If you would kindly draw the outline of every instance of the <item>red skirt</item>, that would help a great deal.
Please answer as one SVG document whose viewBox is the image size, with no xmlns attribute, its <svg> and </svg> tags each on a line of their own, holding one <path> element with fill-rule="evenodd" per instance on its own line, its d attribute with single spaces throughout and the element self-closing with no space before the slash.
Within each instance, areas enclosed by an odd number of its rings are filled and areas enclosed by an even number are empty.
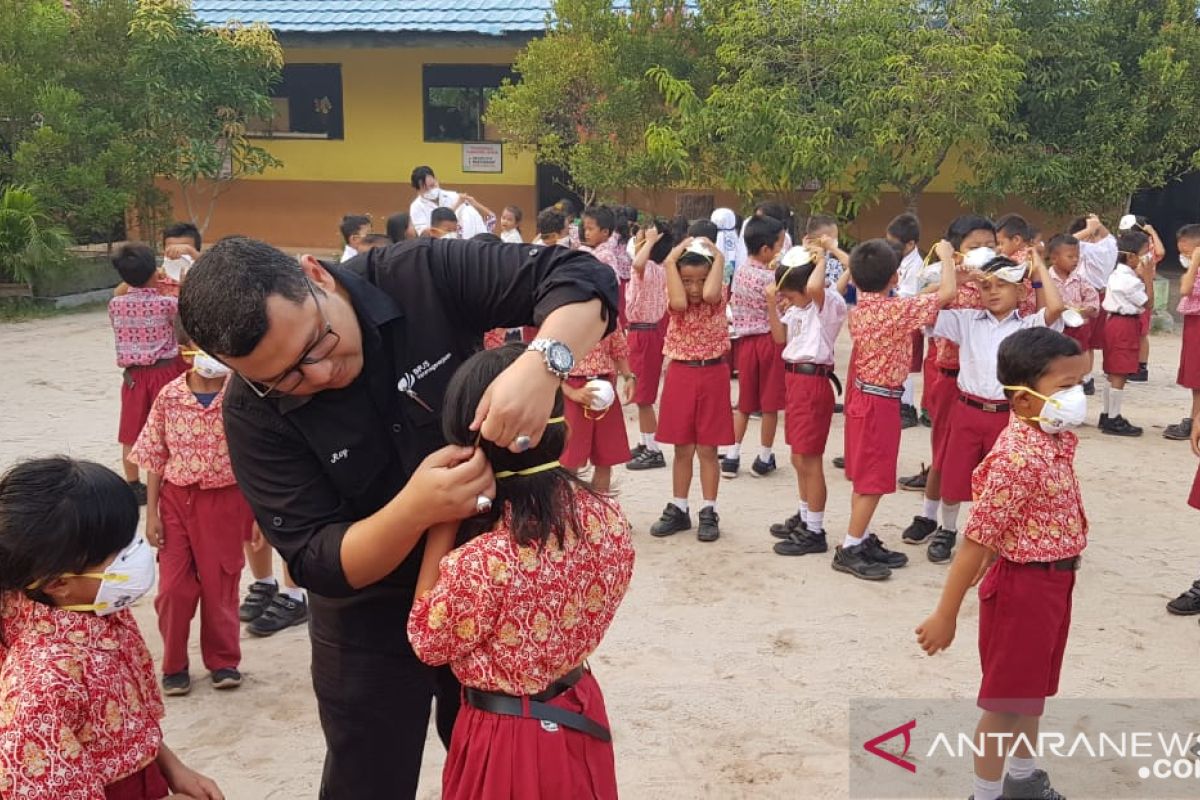
<svg viewBox="0 0 1200 800">
<path fill-rule="evenodd" d="M 1136 373 L 1139 367 L 1140 327 L 1140 315 L 1125 315 L 1109 314 L 1104 326 L 1103 371 L 1108 375 L 1130 375 Z"/>
<path fill-rule="evenodd" d="M 124 373 L 121 391 L 121 405 L 118 442 L 124 445 L 133 445 L 145 424 L 152 405 L 161 389 L 185 371 L 188 365 L 179 357 L 150 366 L 127 368 Z"/>
<path fill-rule="evenodd" d="M 1180 362 L 1177 381 L 1180 386 L 1194 390 L 1200 390 L 1200 316 L 1194 315 L 1185 315 L 1181 347 Z"/>
<path fill-rule="evenodd" d="M 607 467 L 628 462 L 631 456 L 626 435 L 625 422 L 619 396 L 609 408 L 602 412 L 587 411 L 578 403 L 566 399 L 564 403 L 564 415 L 567 426 L 567 442 L 560 459 L 561 464 L 569 469 L 580 469 L 590 462 L 593 466 Z M 586 379 L 581 377 L 570 377 L 566 383 L 574 388 L 580 388 L 586 384 Z M 608 375 L 603 379 L 613 382 L 616 376 Z"/>
<path fill-rule="evenodd" d="M 138 772 L 105 787 L 105 800 L 161 800 L 171 794 L 169 787 L 156 761 L 151 763 Z"/>
<path fill-rule="evenodd" d="M 618 797 L 613 746 L 585 733 L 559 726 L 549 730 L 537 719 L 494 714 L 475 708 L 464 701 L 456 720 L 443 773 L 443 800 L 605 800 Z M 584 716 L 609 728 L 602 692 L 592 674 L 588 671 L 575 686 L 547 703 Z"/>
</svg>

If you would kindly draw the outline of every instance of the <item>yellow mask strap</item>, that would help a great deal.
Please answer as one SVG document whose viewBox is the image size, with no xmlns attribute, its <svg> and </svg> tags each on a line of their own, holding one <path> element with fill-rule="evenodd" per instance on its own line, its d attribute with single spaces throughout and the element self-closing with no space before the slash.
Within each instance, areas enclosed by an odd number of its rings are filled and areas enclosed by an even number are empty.
<svg viewBox="0 0 1200 800">
<path fill-rule="evenodd" d="M 796 267 L 792 266 L 786 270 L 776 283 L 776 289 L 778 290 L 782 288 L 782 284 Z"/>
<path fill-rule="evenodd" d="M 76 577 L 81 578 L 92 578 L 111 583 L 120 583 L 128 581 L 130 579 L 128 575 L 113 573 L 68 573 L 59 577 L 68 578 Z M 46 581 L 40 581 L 31 584 L 26 587 L 28 591 L 35 591 L 40 589 L 44 585 Z"/>
<path fill-rule="evenodd" d="M 203 351 L 194 349 L 192 350 L 181 350 L 180 355 L 193 358 L 203 353 Z"/>
<path fill-rule="evenodd" d="M 547 424 L 552 424 L 565 422 L 565 416 L 560 416 L 551 418 L 547 422 Z"/>
<path fill-rule="evenodd" d="M 552 470 L 561 467 L 560 461 L 556 460 L 525 469 L 514 471 L 503 471 L 495 473 L 495 479 L 503 479 L 518 476 L 529 476 Z"/>
<path fill-rule="evenodd" d="M 97 603 L 95 604 L 60 606 L 59 608 L 70 611 L 80 611 L 84 612 L 91 611 L 100 611 L 109 608 L 109 603 Z"/>
</svg>

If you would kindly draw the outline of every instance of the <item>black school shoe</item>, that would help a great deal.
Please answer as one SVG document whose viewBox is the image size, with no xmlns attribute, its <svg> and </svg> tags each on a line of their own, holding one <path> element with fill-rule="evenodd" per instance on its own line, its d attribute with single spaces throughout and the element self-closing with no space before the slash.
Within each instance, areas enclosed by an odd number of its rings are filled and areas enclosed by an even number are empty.
<svg viewBox="0 0 1200 800">
<path fill-rule="evenodd" d="M 720 457 L 720 474 L 722 478 L 732 479 L 737 477 L 740 467 L 740 458 Z"/>
<path fill-rule="evenodd" d="M 763 461 L 760 457 L 756 457 L 751 467 L 751 472 L 754 477 L 764 477 L 777 470 L 776 460 L 773 453 L 769 461 Z"/>
<path fill-rule="evenodd" d="M 186 670 L 181 672 L 165 675 L 162 677 L 162 686 L 163 694 L 167 696 L 184 696 L 191 692 L 191 683 L 189 674 Z"/>
<path fill-rule="evenodd" d="M 807 531 L 807 527 L 803 521 L 800 511 L 788 518 L 782 523 L 775 523 L 770 526 L 770 532 L 772 536 L 781 539 L 787 539 L 794 533 L 799 533 Z"/>
<path fill-rule="evenodd" d="M 673 534 L 691 529 L 692 525 L 689 513 L 682 510 L 673 503 L 668 503 L 660 519 L 651 526 L 650 531 L 651 535 L 657 537 L 665 537 Z"/>
<path fill-rule="evenodd" d="M 1166 426 L 1163 432 L 1163 437 L 1170 440 L 1189 440 L 1192 432 L 1192 418 L 1184 418 L 1178 423 Z"/>
<path fill-rule="evenodd" d="M 906 491 L 919 491 L 924 492 L 927 482 L 929 467 L 922 464 L 921 471 L 917 474 L 900 478 L 897 482 L 900 489 Z"/>
<path fill-rule="evenodd" d="M 1127 381 L 1142 383 L 1148 382 L 1148 365 L 1145 363 L 1140 363 L 1137 371 L 1127 377 Z"/>
<path fill-rule="evenodd" d="M 806 530 L 791 533 L 788 538 L 776 543 L 773 548 L 774 553 L 785 556 L 797 556 L 824 553 L 828 551 L 828 544 L 824 533 L 813 533 Z"/>
<path fill-rule="evenodd" d="M 1193 583 L 1191 587 L 1178 597 L 1167 604 L 1167 610 L 1172 614 L 1184 616 L 1188 616 L 1200 614 L 1200 579 Z"/>
<path fill-rule="evenodd" d="M 875 581 L 885 580 L 891 576 L 890 568 L 869 558 L 866 551 L 866 542 L 858 545 L 848 547 L 842 546 L 837 546 L 832 562 L 832 568 L 836 571 L 847 573 L 864 580 Z"/>
<path fill-rule="evenodd" d="M 1099 427 L 1100 431 L 1105 434 L 1126 437 L 1139 437 L 1143 435 L 1143 429 L 1133 425 L 1121 415 L 1111 418 L 1106 415 L 1102 415 Z"/>
<path fill-rule="evenodd" d="M 235 668 L 222 668 L 212 672 L 211 676 L 211 680 L 213 688 L 219 690 L 227 690 L 234 689 L 240 686 L 242 682 L 242 676 L 239 670 Z"/>
<path fill-rule="evenodd" d="M 133 493 L 139 506 L 145 506 L 147 503 L 147 487 L 142 481 L 138 480 L 139 481 L 126 482 Z"/>
<path fill-rule="evenodd" d="M 697 539 L 702 542 L 714 542 L 720 537 L 719 523 L 719 517 L 714 508 L 710 506 L 706 506 L 700 510 L 698 515 L 699 523 L 697 530 Z"/>
<path fill-rule="evenodd" d="M 863 543 L 867 556 L 873 561 L 893 569 L 902 568 L 908 564 L 908 556 L 902 553 L 888 550 L 875 533 L 869 533 Z"/>
<path fill-rule="evenodd" d="M 245 598 L 239 607 L 239 619 L 243 622 L 250 622 L 258 618 L 265 610 L 279 591 L 277 583 L 256 580 L 249 588 Z"/>
<path fill-rule="evenodd" d="M 922 544 L 937 530 L 938 526 L 936 521 L 922 516 L 915 516 L 912 523 L 906 528 L 902 534 L 902 541 L 907 544 Z"/>
<path fill-rule="evenodd" d="M 1066 800 L 1065 796 L 1054 790 L 1050 784 L 1048 774 L 1043 770 L 1037 769 L 1029 778 L 1018 781 L 1006 773 L 1003 784 L 1003 797 L 1009 800 Z"/>
<path fill-rule="evenodd" d="M 287 628 L 305 623 L 308 618 L 308 606 L 306 598 L 297 600 L 281 592 L 274 597 L 271 602 L 261 615 L 247 626 L 247 631 L 255 636 L 264 637 L 270 636 Z"/>
<path fill-rule="evenodd" d="M 902 404 L 900 408 L 900 412 L 901 426 L 902 430 L 916 427 L 920 424 L 916 408 L 910 405 Z"/>
<path fill-rule="evenodd" d="M 949 531 L 939 527 L 932 536 L 927 551 L 928 559 L 934 563 L 944 563 L 951 560 L 957 537 L 956 531 Z"/>
<path fill-rule="evenodd" d="M 633 456 L 630 461 L 625 464 L 627 470 L 634 471 L 640 471 L 666 467 L 664 454 L 660 451 L 652 451 L 648 449 L 644 449 L 638 454 Z"/>
</svg>

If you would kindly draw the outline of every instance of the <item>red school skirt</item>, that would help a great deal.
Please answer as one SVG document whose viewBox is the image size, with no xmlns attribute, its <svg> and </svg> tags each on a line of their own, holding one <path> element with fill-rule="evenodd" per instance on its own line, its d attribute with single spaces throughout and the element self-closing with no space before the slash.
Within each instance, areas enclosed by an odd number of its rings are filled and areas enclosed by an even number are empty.
<svg viewBox="0 0 1200 800">
<path fill-rule="evenodd" d="M 169 787 L 157 763 L 153 762 L 138 772 L 105 787 L 105 800 L 161 800 L 171 794 Z"/>
<path fill-rule="evenodd" d="M 443 800 L 606 800 L 618 797 L 613 746 L 586 733 L 559 726 L 545 726 L 537 719 L 495 714 L 475 708 L 464 701 L 456 719 L 443 773 Z M 584 716 L 609 728 L 602 692 L 591 673 L 586 672 L 576 685 L 546 703 Z"/>
<path fill-rule="evenodd" d="M 684 362 L 672 361 L 668 367 L 660 403 L 657 439 L 660 443 L 680 445 L 720 446 L 732 444 L 734 440 L 729 367 L 724 361 L 709 366 L 690 366 Z"/>
<path fill-rule="evenodd" d="M 1181 346 L 1180 363 L 1176 382 L 1182 387 L 1194 390 L 1200 390 L 1200 315 L 1185 315 Z"/>
<path fill-rule="evenodd" d="M 187 365 L 180 357 L 172 359 L 164 359 L 153 365 L 141 367 L 129 367 L 124 371 L 121 392 L 121 404 L 118 440 L 120 444 L 133 446 L 148 417 L 152 405 L 161 389 L 181 374 L 186 371 Z"/>
<path fill-rule="evenodd" d="M 1140 327 L 1140 315 L 1127 315 L 1109 314 L 1104 324 L 1103 371 L 1108 375 L 1130 375 L 1136 373 L 1139 367 Z"/>
<path fill-rule="evenodd" d="M 567 440 L 565 448 L 559 460 L 564 467 L 574 470 L 582 468 L 590 462 L 593 466 L 606 467 L 628 462 L 631 457 L 626 434 L 624 417 L 619 395 L 610 407 L 602 412 L 587 411 L 580 404 L 570 400 L 564 401 L 564 415 L 567 427 Z M 585 377 L 572 377 L 566 381 L 570 387 L 579 388 L 588 383 Z M 606 375 L 599 377 L 613 384 L 616 391 L 615 376 Z"/>
</svg>

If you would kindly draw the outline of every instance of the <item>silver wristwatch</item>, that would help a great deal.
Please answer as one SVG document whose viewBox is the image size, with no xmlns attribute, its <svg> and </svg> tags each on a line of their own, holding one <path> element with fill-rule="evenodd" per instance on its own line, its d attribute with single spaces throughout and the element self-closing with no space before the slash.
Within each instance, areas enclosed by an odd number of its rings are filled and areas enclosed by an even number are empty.
<svg viewBox="0 0 1200 800">
<path fill-rule="evenodd" d="M 559 341 L 546 338 L 538 338 L 529 343 L 527 350 L 542 354 L 547 370 L 562 380 L 566 380 L 575 364 L 575 359 L 569 347 Z"/>
</svg>

